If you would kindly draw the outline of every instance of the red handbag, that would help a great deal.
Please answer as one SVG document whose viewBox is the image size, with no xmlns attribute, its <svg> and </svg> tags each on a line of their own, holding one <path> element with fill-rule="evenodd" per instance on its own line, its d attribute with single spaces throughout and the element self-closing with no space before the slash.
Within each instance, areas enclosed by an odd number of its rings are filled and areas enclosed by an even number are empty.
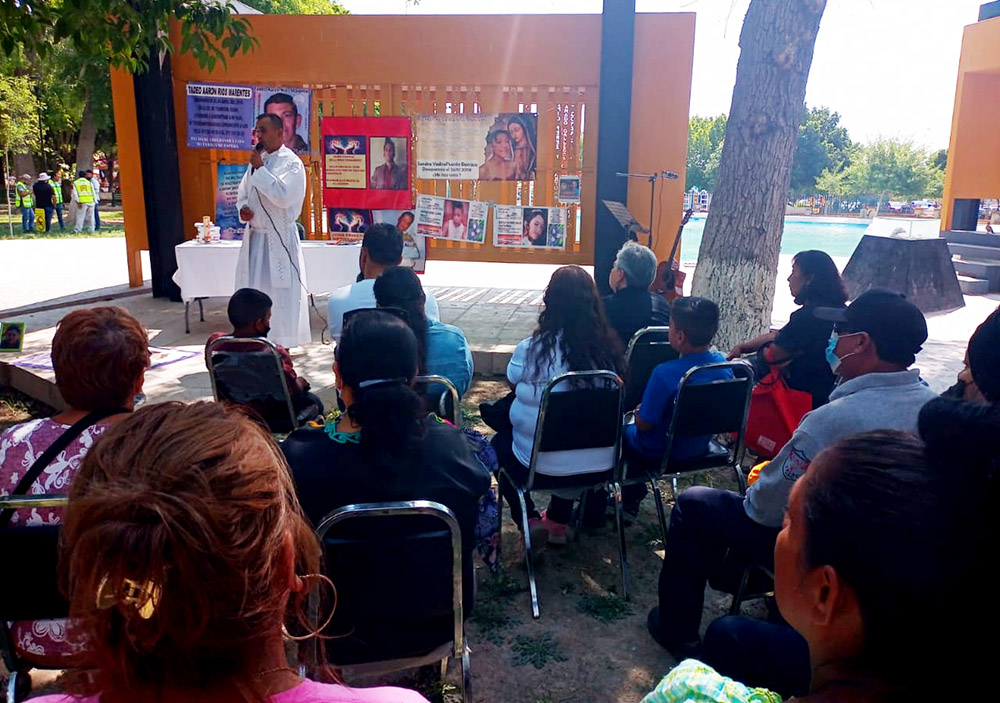
<svg viewBox="0 0 1000 703">
<path fill-rule="evenodd" d="M 781 374 L 781 369 L 773 366 L 768 374 L 757 383 L 753 389 L 746 429 L 746 447 L 762 458 L 774 458 L 787 443 L 804 416 L 812 410 L 812 395 L 806 392 L 790 389 Z"/>
</svg>

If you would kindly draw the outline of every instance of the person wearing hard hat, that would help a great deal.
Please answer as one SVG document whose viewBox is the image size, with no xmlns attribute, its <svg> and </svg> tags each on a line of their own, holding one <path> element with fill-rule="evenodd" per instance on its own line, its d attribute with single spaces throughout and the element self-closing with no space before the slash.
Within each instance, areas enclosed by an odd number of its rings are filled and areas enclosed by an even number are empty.
<svg viewBox="0 0 1000 703">
<path fill-rule="evenodd" d="M 44 210 L 45 233 L 50 232 L 52 218 L 55 212 L 55 197 L 54 190 L 50 181 L 50 177 L 47 173 L 41 172 L 32 188 L 36 207 Z"/>
<path fill-rule="evenodd" d="M 22 232 L 26 234 L 35 232 L 34 213 L 34 200 L 31 185 L 31 178 L 30 174 L 24 173 L 15 185 L 16 205 L 21 210 L 22 220 Z"/>
</svg>

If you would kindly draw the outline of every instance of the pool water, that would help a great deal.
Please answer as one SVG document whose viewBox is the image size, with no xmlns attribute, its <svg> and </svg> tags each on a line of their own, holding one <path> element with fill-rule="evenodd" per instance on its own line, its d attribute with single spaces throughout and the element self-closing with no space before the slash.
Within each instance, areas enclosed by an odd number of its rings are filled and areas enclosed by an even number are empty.
<svg viewBox="0 0 1000 703">
<path fill-rule="evenodd" d="M 786 217 L 780 249 L 780 254 L 793 255 L 803 250 L 816 249 L 823 251 L 833 257 L 849 258 L 868 227 L 867 223 L 817 221 L 804 218 Z M 684 228 L 681 246 L 681 260 L 685 262 L 696 262 L 707 217 L 695 215 Z"/>
</svg>

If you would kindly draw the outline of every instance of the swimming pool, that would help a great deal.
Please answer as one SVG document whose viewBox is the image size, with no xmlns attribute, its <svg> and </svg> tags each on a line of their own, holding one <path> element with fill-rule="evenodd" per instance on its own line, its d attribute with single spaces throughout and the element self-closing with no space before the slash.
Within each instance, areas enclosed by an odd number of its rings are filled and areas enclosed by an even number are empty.
<svg viewBox="0 0 1000 703">
<path fill-rule="evenodd" d="M 780 253 L 791 255 L 803 250 L 816 249 L 824 251 L 832 257 L 849 258 L 869 226 L 867 222 L 835 222 L 796 217 L 786 217 Z M 690 221 L 684 228 L 681 247 L 681 260 L 685 262 L 696 262 L 707 215 L 694 215 Z"/>
</svg>

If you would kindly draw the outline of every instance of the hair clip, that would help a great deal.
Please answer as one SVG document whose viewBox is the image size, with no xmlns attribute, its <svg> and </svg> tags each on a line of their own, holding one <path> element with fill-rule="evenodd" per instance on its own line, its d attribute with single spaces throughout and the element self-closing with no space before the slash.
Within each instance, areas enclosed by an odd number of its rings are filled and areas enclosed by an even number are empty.
<svg viewBox="0 0 1000 703">
<path fill-rule="evenodd" d="M 395 378 L 373 379 L 363 381 L 358 384 L 358 389 L 365 389 L 376 386 L 385 385 L 395 385 L 397 384 L 404 385 L 408 383 L 408 379 L 404 377 L 399 377 Z"/>
<path fill-rule="evenodd" d="M 110 576 L 106 573 L 98 587 L 96 598 L 96 607 L 101 610 L 109 609 L 118 605 L 127 605 L 133 607 L 142 619 L 147 620 L 154 614 L 160 601 L 162 590 L 158 584 L 150 579 L 142 583 L 126 578 L 122 580 L 121 593 L 117 594 L 108 592 L 107 588 Z"/>
</svg>

